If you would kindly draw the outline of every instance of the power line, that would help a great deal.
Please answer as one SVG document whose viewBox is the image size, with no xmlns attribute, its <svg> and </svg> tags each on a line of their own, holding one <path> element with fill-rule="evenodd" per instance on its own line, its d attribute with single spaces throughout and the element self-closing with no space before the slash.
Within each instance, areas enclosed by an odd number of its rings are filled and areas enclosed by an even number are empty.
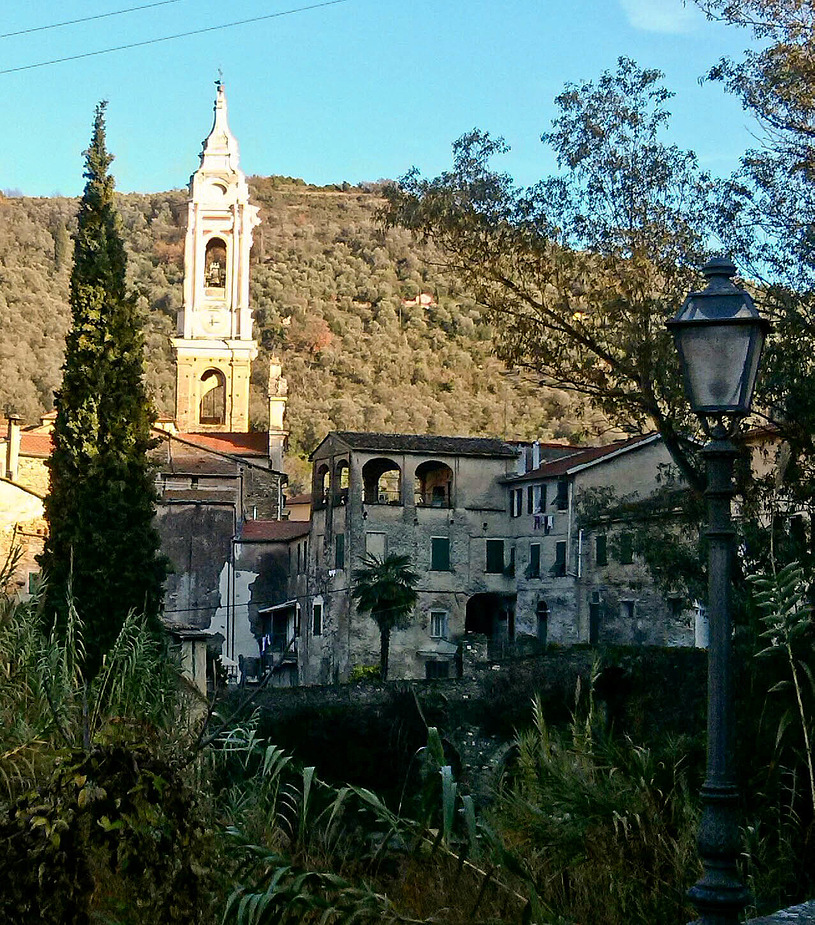
<svg viewBox="0 0 815 925">
<path fill-rule="evenodd" d="M 6 74 L 44 67 L 56 64 L 159 43 L 233 27 L 257 22 L 347 2 L 349 0 L 325 0 L 318 3 L 214 26 L 207 27 L 148 40 L 141 41 L 79 54 L 67 56 L 33 64 L 4 69 L 0 69 L 0 74 Z"/>
<path fill-rule="evenodd" d="M 170 4 L 179 2 L 179 0 L 155 0 L 155 2 L 145 4 L 116 11 L 98 14 L 65 21 L 34 27 L 12 32 L 0 34 L 0 38 L 14 37 L 62 27 L 120 15 L 132 12 Z"/>
</svg>

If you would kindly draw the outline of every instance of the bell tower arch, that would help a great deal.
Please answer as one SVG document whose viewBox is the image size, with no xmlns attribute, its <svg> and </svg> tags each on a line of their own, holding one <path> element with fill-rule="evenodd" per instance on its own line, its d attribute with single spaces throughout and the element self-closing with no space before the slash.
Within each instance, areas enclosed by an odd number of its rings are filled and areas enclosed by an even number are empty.
<svg viewBox="0 0 815 925">
<path fill-rule="evenodd" d="M 245 175 L 240 169 L 238 145 L 228 126 L 225 87 L 218 79 L 212 129 L 203 144 L 199 167 L 190 179 L 184 259 L 185 270 L 182 308 L 178 316 L 177 335 L 173 341 L 177 370 L 176 397 L 176 424 L 181 432 L 249 432 L 249 390 L 251 363 L 257 356 L 257 344 L 253 337 L 251 310 L 249 304 L 249 258 L 254 228 L 260 223 L 257 206 L 251 205 Z"/>
</svg>

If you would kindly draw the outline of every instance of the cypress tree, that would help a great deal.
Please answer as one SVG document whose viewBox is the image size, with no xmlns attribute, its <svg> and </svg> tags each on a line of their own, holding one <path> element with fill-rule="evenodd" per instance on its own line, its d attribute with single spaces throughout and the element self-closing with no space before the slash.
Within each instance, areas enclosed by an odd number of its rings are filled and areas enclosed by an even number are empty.
<svg viewBox="0 0 815 925">
<path fill-rule="evenodd" d="M 55 396 L 54 450 L 49 461 L 50 488 L 45 507 L 50 533 L 40 560 L 46 577 L 46 614 L 65 626 L 70 597 L 84 625 L 86 679 L 92 678 L 130 611 L 142 612 L 157 633 L 168 561 L 159 553 L 159 539 L 153 523 L 156 496 L 153 468 L 147 454 L 152 444 L 150 427 L 155 415 L 143 381 L 143 341 L 135 300 L 126 287 L 126 258 L 114 196 L 114 178 L 107 172 L 113 157 L 107 153 L 105 141 L 105 101 L 96 107 L 91 144 L 84 153 L 86 185 L 79 209 L 70 286 L 72 326 L 67 338 L 62 384 Z"/>
</svg>

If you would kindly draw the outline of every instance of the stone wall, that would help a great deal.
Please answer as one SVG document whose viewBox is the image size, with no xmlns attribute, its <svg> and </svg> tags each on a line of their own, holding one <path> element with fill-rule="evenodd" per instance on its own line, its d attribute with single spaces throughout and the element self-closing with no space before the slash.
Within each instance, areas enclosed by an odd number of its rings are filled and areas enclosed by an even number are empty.
<svg viewBox="0 0 815 925">
<path fill-rule="evenodd" d="M 698 736 L 704 731 L 706 654 L 695 649 L 593 649 L 577 647 L 504 663 L 486 661 L 486 647 L 475 637 L 464 651 L 465 678 L 448 680 L 391 682 L 387 684 L 343 684 L 261 691 L 256 702 L 261 709 L 261 733 L 288 750 L 293 750 L 300 761 L 316 765 L 319 774 L 330 781 L 354 783 L 382 791 L 401 788 L 407 776 L 415 772 L 415 753 L 426 741 L 426 723 L 440 728 L 450 761 L 464 786 L 481 797 L 489 791 L 515 733 L 530 722 L 532 697 L 540 695 L 548 719 L 555 724 L 567 722 L 573 710 L 578 677 L 585 693 L 595 658 L 600 654 L 604 667 L 595 688 L 597 709 L 616 730 L 630 734 L 638 742 L 665 732 Z M 232 695 L 239 700 L 247 695 L 245 691 Z"/>
</svg>

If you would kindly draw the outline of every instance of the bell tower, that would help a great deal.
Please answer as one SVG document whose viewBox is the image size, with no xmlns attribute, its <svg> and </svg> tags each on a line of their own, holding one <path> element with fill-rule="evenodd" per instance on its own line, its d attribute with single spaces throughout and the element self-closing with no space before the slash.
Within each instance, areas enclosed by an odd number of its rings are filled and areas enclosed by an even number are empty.
<svg viewBox="0 0 815 925">
<path fill-rule="evenodd" d="M 253 231 L 260 221 L 257 207 L 250 204 L 245 174 L 239 169 L 238 145 L 228 126 L 224 84 L 218 79 L 213 126 L 203 145 L 199 167 L 190 179 L 184 265 L 183 307 L 178 315 L 177 335 L 173 340 L 177 368 L 176 423 L 181 432 L 249 432 L 249 388 L 251 363 L 258 353 L 252 330 L 252 314 L 249 304 L 249 260 Z"/>
</svg>

